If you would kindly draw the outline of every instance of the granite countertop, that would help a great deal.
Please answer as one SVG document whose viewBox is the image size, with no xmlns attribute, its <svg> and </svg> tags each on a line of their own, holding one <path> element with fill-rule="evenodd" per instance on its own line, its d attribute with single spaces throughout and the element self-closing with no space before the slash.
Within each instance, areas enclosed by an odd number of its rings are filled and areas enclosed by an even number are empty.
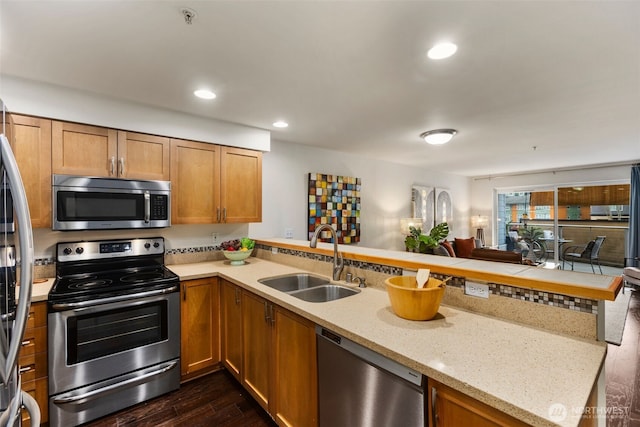
<svg viewBox="0 0 640 427">
<path fill-rule="evenodd" d="M 606 344 L 599 342 L 584 341 L 468 312 L 442 305 L 435 320 L 425 322 L 407 321 L 393 314 L 386 291 L 367 287 L 354 296 L 325 303 L 309 303 L 256 282 L 260 278 L 303 271 L 296 268 L 251 257 L 244 266 L 232 266 L 226 261 L 208 262 L 168 266 L 183 280 L 219 276 L 253 292 L 320 325 L 328 328 L 472 397 L 528 423 L 538 426 L 578 426 L 581 417 L 572 411 L 585 407 L 591 391 L 596 381 L 606 354 Z M 555 404 L 563 404 L 569 415 L 563 420 L 554 422 L 549 415 L 549 408 Z"/>
</svg>

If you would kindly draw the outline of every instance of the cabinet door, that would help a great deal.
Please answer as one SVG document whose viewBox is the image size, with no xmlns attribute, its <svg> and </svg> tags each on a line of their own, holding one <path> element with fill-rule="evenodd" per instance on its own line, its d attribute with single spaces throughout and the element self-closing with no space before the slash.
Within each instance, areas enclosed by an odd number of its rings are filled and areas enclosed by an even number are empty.
<svg viewBox="0 0 640 427">
<path fill-rule="evenodd" d="M 52 171 L 56 174 L 84 175 L 106 177 L 117 177 L 117 131 L 112 129 L 72 123 L 52 121 Z"/>
<path fill-rule="evenodd" d="M 310 321 L 277 306 L 275 312 L 275 333 L 274 344 L 275 348 L 274 401 L 274 417 L 278 424 L 305 427 L 313 427 L 317 425 L 318 406 L 317 385 L 317 367 L 315 325 Z"/>
<path fill-rule="evenodd" d="M 243 327 L 243 373 L 242 384 L 264 409 L 269 412 L 270 399 L 271 395 L 270 389 L 271 377 L 271 352 L 272 344 L 270 304 L 265 300 L 248 292 L 242 292 Z"/>
<path fill-rule="evenodd" d="M 223 210 L 222 215 L 222 222 L 233 223 L 261 222 L 262 208 L 262 153 L 251 150 L 223 147 L 221 155 L 221 200 L 220 204 Z"/>
<path fill-rule="evenodd" d="M 451 388 L 429 378 L 428 385 L 429 416 L 432 426 L 443 427 L 471 426 L 478 427 L 524 427 L 528 425 L 502 412 Z"/>
<path fill-rule="evenodd" d="M 216 145 L 189 141 L 171 139 L 171 171 L 172 193 L 172 224 L 209 224 L 219 222 L 221 213 L 219 203 L 220 147 Z"/>
<path fill-rule="evenodd" d="M 220 361 L 219 338 L 219 295 L 217 278 L 207 278 L 185 281 L 181 283 L 182 302 L 181 307 L 181 373 L 183 378 L 197 372 L 201 373 L 216 366 Z"/>
<path fill-rule="evenodd" d="M 221 294 L 221 339 L 222 361 L 224 365 L 233 376 L 239 381 L 241 381 L 242 351 L 243 347 L 242 338 L 242 292 L 239 287 L 225 280 L 220 280 Z"/>
<path fill-rule="evenodd" d="M 51 152 L 51 120 L 25 116 L 12 115 L 14 126 L 14 133 L 12 141 L 13 149 L 23 182 L 31 216 L 32 228 L 51 228 Z"/>
<path fill-rule="evenodd" d="M 170 180 L 170 138 L 132 132 L 118 131 L 118 176 L 124 178 L 132 179 L 155 180 Z"/>
</svg>

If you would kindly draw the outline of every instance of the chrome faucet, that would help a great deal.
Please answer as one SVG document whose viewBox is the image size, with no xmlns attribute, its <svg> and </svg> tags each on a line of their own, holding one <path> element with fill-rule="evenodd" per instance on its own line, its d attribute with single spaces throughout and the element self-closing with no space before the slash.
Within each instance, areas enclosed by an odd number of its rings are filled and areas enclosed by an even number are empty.
<svg viewBox="0 0 640 427">
<path fill-rule="evenodd" d="M 331 233 L 334 245 L 333 264 L 333 280 L 337 281 L 340 280 L 340 276 L 344 266 L 342 255 L 338 251 L 337 236 L 336 232 L 333 227 L 328 224 L 321 224 L 315 231 L 311 239 L 310 244 L 310 248 L 316 248 L 317 244 L 317 240 L 319 235 L 321 231 L 326 229 L 330 231 Z"/>
</svg>

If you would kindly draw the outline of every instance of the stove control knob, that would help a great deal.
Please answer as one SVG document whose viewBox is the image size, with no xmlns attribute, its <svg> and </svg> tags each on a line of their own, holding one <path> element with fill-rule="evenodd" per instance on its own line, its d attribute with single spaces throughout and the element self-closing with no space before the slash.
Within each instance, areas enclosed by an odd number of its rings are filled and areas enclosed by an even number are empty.
<svg viewBox="0 0 640 427">
<path fill-rule="evenodd" d="M 161 245 L 157 242 L 154 242 L 153 247 L 155 248 L 157 248 Z"/>
<path fill-rule="evenodd" d="M 145 249 L 149 249 L 151 245 L 149 244 L 151 243 L 147 242 L 144 244 Z"/>
<path fill-rule="evenodd" d="M 65 249 L 64 247 L 63 253 L 66 255 L 70 255 L 72 252 L 71 248 L 67 247 Z"/>
<path fill-rule="evenodd" d="M 82 254 L 84 251 L 83 247 L 77 247 L 75 251 L 78 255 Z"/>
</svg>

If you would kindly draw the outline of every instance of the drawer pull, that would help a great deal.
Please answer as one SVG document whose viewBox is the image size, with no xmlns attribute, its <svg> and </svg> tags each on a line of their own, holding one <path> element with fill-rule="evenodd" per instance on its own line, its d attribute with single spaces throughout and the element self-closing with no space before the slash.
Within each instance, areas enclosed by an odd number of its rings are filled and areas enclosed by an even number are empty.
<svg viewBox="0 0 640 427">
<path fill-rule="evenodd" d="M 19 369 L 19 373 L 22 374 L 23 374 L 30 371 L 35 370 L 35 369 L 34 365 L 27 365 L 29 366 L 20 367 Z"/>
<path fill-rule="evenodd" d="M 25 340 L 23 341 L 22 341 L 21 345 L 24 346 L 30 345 L 33 342 L 30 340 Z"/>
</svg>

